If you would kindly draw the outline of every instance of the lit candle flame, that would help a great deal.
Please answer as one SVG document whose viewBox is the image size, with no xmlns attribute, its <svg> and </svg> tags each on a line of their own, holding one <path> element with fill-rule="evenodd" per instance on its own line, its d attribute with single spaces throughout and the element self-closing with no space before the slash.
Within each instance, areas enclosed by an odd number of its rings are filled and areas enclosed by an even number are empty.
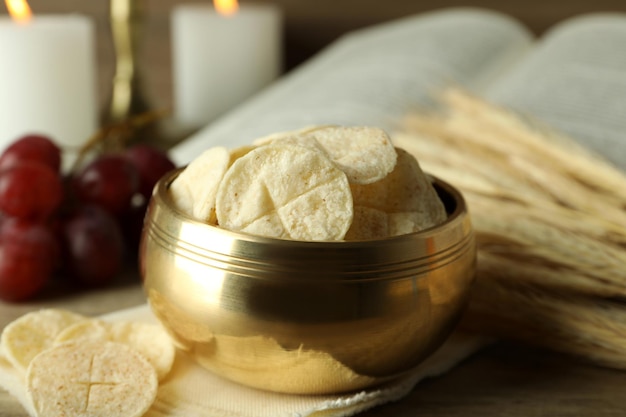
<svg viewBox="0 0 626 417">
<path fill-rule="evenodd" d="M 19 23 L 27 23 L 32 18 L 32 13 L 30 8 L 26 0 L 5 0 L 5 3 L 9 12 L 13 20 Z"/>
<path fill-rule="evenodd" d="M 213 0 L 214 6 L 218 13 L 225 16 L 230 16 L 236 14 L 239 8 L 238 1 L 236 0 Z"/>
</svg>

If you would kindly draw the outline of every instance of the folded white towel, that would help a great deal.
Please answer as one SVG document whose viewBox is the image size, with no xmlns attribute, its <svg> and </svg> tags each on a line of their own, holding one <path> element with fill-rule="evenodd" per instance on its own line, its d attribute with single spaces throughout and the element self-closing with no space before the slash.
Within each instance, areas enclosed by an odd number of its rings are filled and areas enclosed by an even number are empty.
<svg viewBox="0 0 626 417">
<path fill-rule="evenodd" d="M 178 352 L 173 368 L 167 378 L 161 382 L 156 400 L 144 417 L 314 417 L 320 415 L 327 417 L 338 417 L 349 416 L 381 404 L 398 400 L 408 394 L 418 382 L 426 378 L 441 375 L 469 356 L 488 342 L 482 337 L 456 333 L 434 354 L 413 372 L 397 380 L 382 386 L 347 394 L 310 396 L 283 394 L 257 390 L 234 383 L 214 375 L 198 365 L 189 357 L 182 352 Z M 17 399 L 31 416 L 36 417 L 31 404 L 22 378 L 0 354 L 0 385 Z M 135 308 L 123 310 L 101 317 L 110 321 L 137 321 L 152 322 L 156 320 L 146 304 Z"/>
</svg>

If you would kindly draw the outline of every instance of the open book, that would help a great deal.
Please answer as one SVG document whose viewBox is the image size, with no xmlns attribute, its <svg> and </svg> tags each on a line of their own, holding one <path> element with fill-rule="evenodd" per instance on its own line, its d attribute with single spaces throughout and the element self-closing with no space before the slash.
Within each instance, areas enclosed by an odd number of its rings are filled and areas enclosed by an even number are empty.
<svg viewBox="0 0 626 417">
<path fill-rule="evenodd" d="M 570 19 L 556 26 L 541 39 L 535 39 L 523 25 L 508 16 L 485 10 L 470 8 L 453 8 L 414 16 L 356 31 L 344 36 L 319 54 L 237 108 L 172 149 L 172 157 L 180 164 L 185 164 L 204 149 L 215 145 L 238 146 L 270 133 L 295 129 L 314 124 L 371 125 L 393 131 L 406 113 L 433 105 L 438 92 L 450 85 L 459 86 L 484 98 L 532 117 L 575 138 L 622 169 L 626 169 L 626 15 L 612 13 L 588 15 Z"/>
</svg>

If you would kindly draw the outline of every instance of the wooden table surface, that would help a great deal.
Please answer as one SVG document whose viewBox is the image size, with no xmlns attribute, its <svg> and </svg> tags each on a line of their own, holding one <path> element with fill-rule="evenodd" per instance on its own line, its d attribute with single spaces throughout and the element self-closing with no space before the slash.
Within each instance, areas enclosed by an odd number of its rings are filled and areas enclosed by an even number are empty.
<svg viewBox="0 0 626 417">
<path fill-rule="evenodd" d="M 377 407 L 361 414 L 362 417 L 531 417 L 617 417 L 626 415 L 626 373 L 583 364 L 566 357 L 549 352 L 506 342 L 502 342 L 482 350 L 443 376 L 420 383 L 408 396 L 397 402 Z M 96 291 L 76 292 L 72 294 L 53 296 L 34 302 L 23 304 L 12 304 L 0 303 L 0 328 L 26 312 L 43 307 L 59 307 L 90 315 L 97 315 L 145 303 L 145 298 L 134 274 L 130 273 L 114 286 Z M 4 391 L 0 389 L 0 417 L 26 417 L 27 415 L 18 402 Z"/>
<path fill-rule="evenodd" d="M 478 353 L 444 376 L 419 384 L 409 396 L 398 402 L 378 407 L 360 415 L 364 417 L 454 417 L 458 416 L 507 417 L 559 417 L 588 416 L 609 417 L 626 416 L 626 373 L 590 366 L 553 353 L 508 343 L 500 343 Z M 339 5 L 344 14 L 331 14 L 329 1 L 310 3 L 280 0 L 287 12 L 288 60 L 298 62 L 347 29 L 451 3 L 431 1 L 419 2 L 394 0 L 384 4 L 392 7 L 383 11 L 375 6 L 373 1 L 331 2 Z M 0 303 L 0 329 L 12 320 L 29 311 L 43 307 L 61 307 L 89 315 L 97 315 L 141 304 L 145 299 L 135 274 L 131 272 L 122 277 L 116 285 L 96 291 L 52 295 L 35 302 L 20 304 Z M 171 72 L 169 58 L 167 14 L 176 0 L 154 3 L 148 24 L 149 37 L 145 54 L 149 92 L 159 106 L 171 104 Z M 539 32 L 556 21 L 573 14 L 592 11 L 593 7 L 624 11 L 625 3 L 611 0 L 559 2 L 551 4 L 544 10 L 538 8 L 543 2 L 502 2 L 486 0 L 475 5 L 502 8 L 520 18 Z M 86 2 L 82 0 L 67 0 L 60 2 L 33 0 L 34 9 L 46 12 L 80 11 L 94 16 L 98 25 L 99 86 L 102 100 L 106 98 L 112 72 L 112 50 L 106 27 L 106 2 Z M 0 389 L 0 417 L 22 417 L 26 415 L 20 405 L 7 393 Z"/>
</svg>

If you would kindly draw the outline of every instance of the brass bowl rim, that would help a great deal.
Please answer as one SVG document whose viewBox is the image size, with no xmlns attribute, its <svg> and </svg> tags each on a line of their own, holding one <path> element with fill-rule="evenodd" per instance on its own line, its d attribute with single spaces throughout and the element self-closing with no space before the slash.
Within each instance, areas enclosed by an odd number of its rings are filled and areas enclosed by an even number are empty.
<svg viewBox="0 0 626 417">
<path fill-rule="evenodd" d="M 374 244 L 387 244 L 409 240 L 426 239 L 437 235 L 443 229 L 454 223 L 461 222 L 467 213 L 467 205 L 461 192 L 449 183 L 433 175 L 426 173 L 432 180 L 434 186 L 441 188 L 450 196 L 455 206 L 453 211 L 448 214 L 448 218 L 442 223 L 420 231 L 390 237 L 374 239 L 327 241 L 314 241 L 287 239 L 262 236 L 239 231 L 234 231 L 204 222 L 195 218 L 179 209 L 174 203 L 168 190 L 170 185 L 185 168 L 185 167 L 175 169 L 164 175 L 154 188 L 152 197 L 162 202 L 175 218 L 186 223 L 193 224 L 194 228 L 204 229 L 211 233 L 217 233 L 229 239 L 260 245 L 288 245 L 292 248 L 297 247 L 326 247 L 335 246 L 345 248 L 357 248 Z"/>
</svg>

